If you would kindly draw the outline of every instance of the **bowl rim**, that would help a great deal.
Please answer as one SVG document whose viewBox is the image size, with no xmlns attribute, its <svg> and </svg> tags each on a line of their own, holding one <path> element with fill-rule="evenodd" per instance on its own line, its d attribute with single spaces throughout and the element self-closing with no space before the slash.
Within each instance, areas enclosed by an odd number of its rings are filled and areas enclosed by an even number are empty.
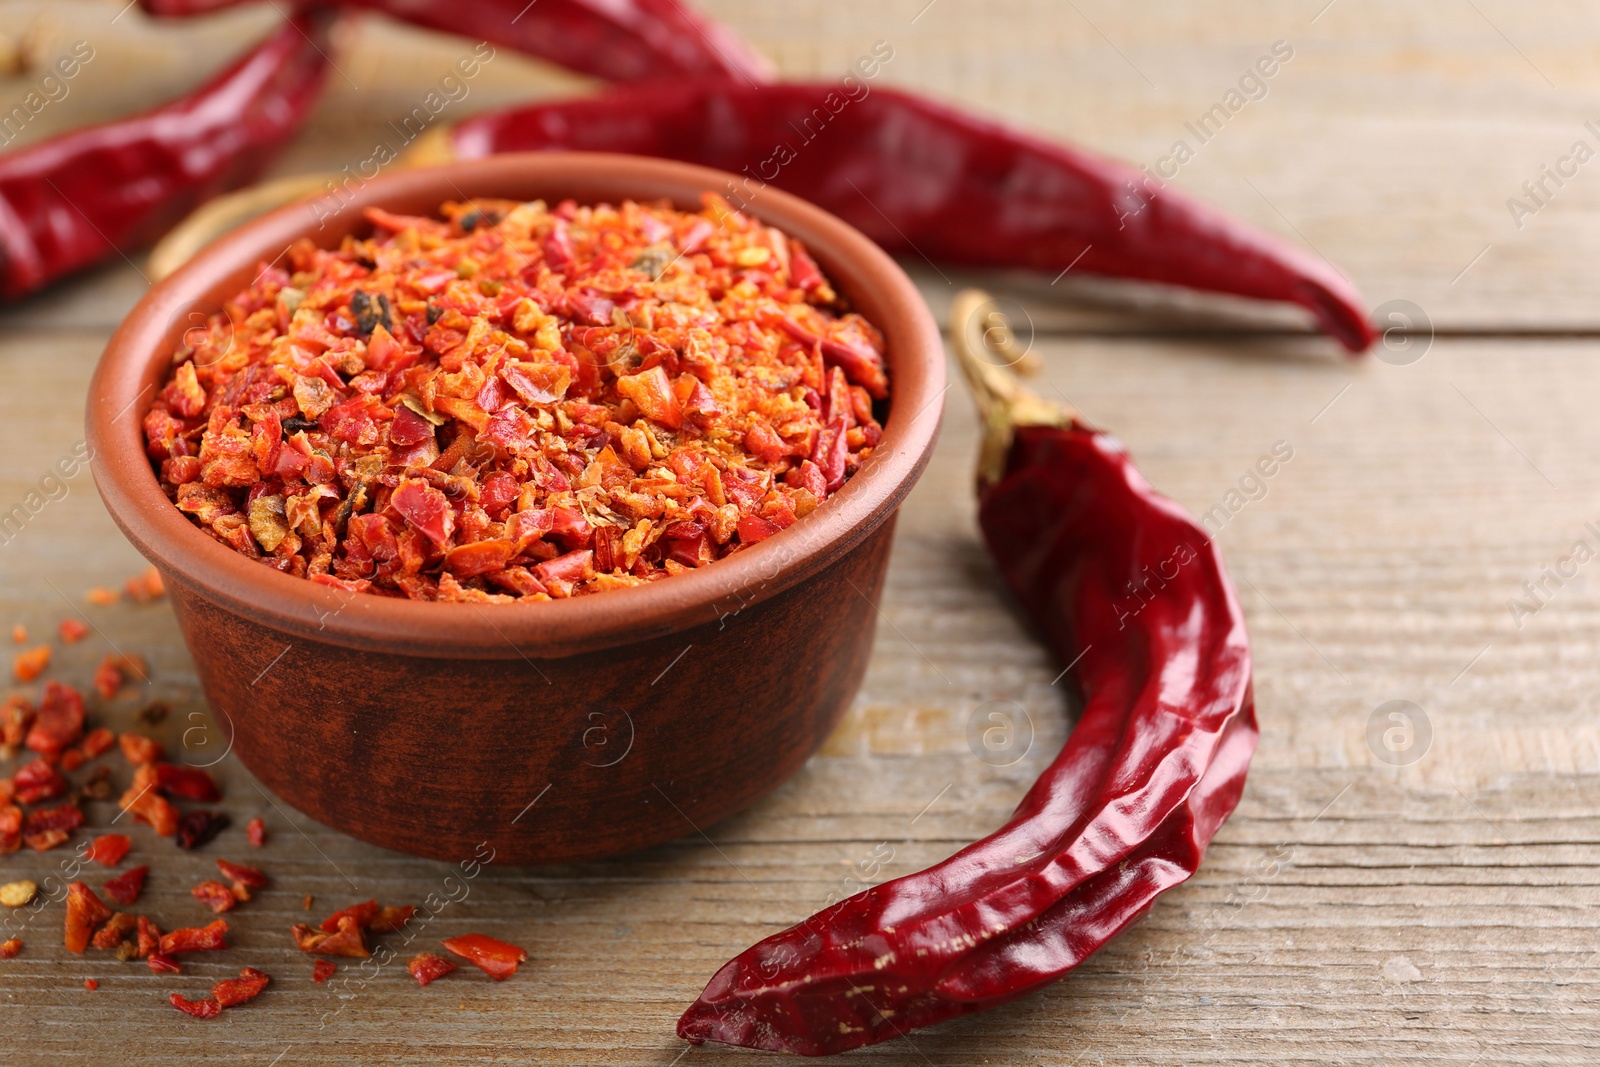
<svg viewBox="0 0 1600 1067">
<path fill-rule="evenodd" d="M 884 333 L 892 393 L 884 435 L 872 458 L 814 513 L 773 537 L 706 567 L 642 586 L 547 602 L 500 604 L 422 602 L 333 589 L 272 570 L 221 545 L 192 524 L 166 497 L 145 454 L 142 421 L 181 335 L 300 237 L 314 237 L 324 248 L 363 228 L 365 207 L 425 204 L 430 215 L 445 201 L 475 197 L 556 198 L 571 190 L 588 202 L 668 199 L 681 207 L 698 205 L 700 193 L 735 188 L 727 172 L 667 160 L 603 153 L 540 152 L 512 154 L 403 170 L 330 189 L 340 207 L 318 218 L 314 197 L 283 206 L 220 237 L 148 292 L 122 322 L 104 349 L 89 386 L 86 416 L 94 479 L 104 504 L 131 544 L 185 591 L 285 634 L 355 649 L 409 655 L 490 659 L 559 657 L 644 640 L 733 616 L 822 571 L 892 515 L 929 462 L 941 419 L 946 380 L 942 336 L 918 290 L 896 263 L 870 239 L 828 212 L 773 187 L 762 188 L 743 210 L 803 241 L 837 288 Z"/>
</svg>

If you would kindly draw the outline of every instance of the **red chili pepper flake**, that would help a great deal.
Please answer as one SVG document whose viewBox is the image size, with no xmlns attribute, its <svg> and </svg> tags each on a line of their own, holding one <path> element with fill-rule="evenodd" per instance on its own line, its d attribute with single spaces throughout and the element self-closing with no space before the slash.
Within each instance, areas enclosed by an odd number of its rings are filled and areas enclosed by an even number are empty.
<svg viewBox="0 0 1600 1067">
<path fill-rule="evenodd" d="M 146 956 L 147 967 L 153 972 L 160 973 L 181 973 L 181 966 L 177 960 L 170 956 L 160 952 L 152 952 Z"/>
<path fill-rule="evenodd" d="M 99 836 L 95 838 L 86 854 L 87 858 L 108 867 L 113 867 L 119 864 L 131 847 L 131 840 L 125 835 L 113 833 Z"/>
<path fill-rule="evenodd" d="M 246 836 L 249 843 L 256 848 L 264 847 L 266 840 L 266 827 L 263 819 L 258 816 L 249 820 L 246 826 Z"/>
<path fill-rule="evenodd" d="M 120 653 L 107 653 L 95 672 L 93 683 L 95 690 L 103 700 L 113 700 L 129 677 L 141 682 L 148 680 L 148 669 L 143 659 L 136 655 Z"/>
<path fill-rule="evenodd" d="M 116 736 L 111 730 L 102 727 L 91 731 L 86 735 L 79 746 L 85 760 L 92 760 L 102 755 L 117 743 Z"/>
<path fill-rule="evenodd" d="M 136 934 L 137 941 L 136 958 L 150 958 L 161 953 L 160 948 L 162 933 L 159 927 L 142 914 L 138 919 Z M 173 963 L 174 971 L 177 965 Z M 151 969 L 156 969 L 153 963 Z"/>
<path fill-rule="evenodd" d="M 18 803 L 32 805 L 64 796 L 68 791 L 68 782 L 56 769 L 42 759 L 36 759 L 18 770 L 13 777 L 12 784 L 15 799 Z"/>
<path fill-rule="evenodd" d="M 322 932 L 333 933 L 339 929 L 342 921 L 348 918 L 364 929 L 369 926 L 380 910 L 380 906 L 378 900 L 371 900 L 339 910 L 333 913 L 319 924 Z"/>
<path fill-rule="evenodd" d="M 36 851 L 46 851 L 67 841 L 72 831 L 83 825 L 84 817 L 80 809 L 74 804 L 68 803 L 51 808 L 30 810 L 24 817 L 21 831 L 23 842 Z"/>
<path fill-rule="evenodd" d="M 113 914 L 99 930 L 95 932 L 91 941 L 93 948 L 109 950 L 116 948 L 125 941 L 129 934 L 133 934 L 137 928 L 137 916 L 121 912 Z"/>
<path fill-rule="evenodd" d="M 483 934 L 473 933 L 449 939 L 441 943 L 447 951 L 470 962 L 498 981 L 504 981 L 515 974 L 520 963 L 528 959 L 527 953 L 521 948 Z"/>
<path fill-rule="evenodd" d="M 210 1019 L 216 1017 L 222 1010 L 222 1005 L 216 1000 L 208 997 L 195 1001 L 188 1000 L 178 993 L 172 993 L 169 998 L 169 1003 L 175 1008 L 193 1017 L 200 1019 Z"/>
<path fill-rule="evenodd" d="M 202 768 L 180 766 L 167 763 L 156 763 L 157 788 L 170 797 L 213 804 L 221 799 L 221 793 L 210 773 Z"/>
<path fill-rule="evenodd" d="M 457 964 L 436 954 L 424 952 L 412 958 L 407 965 L 408 970 L 421 986 L 425 986 L 432 982 L 457 969 Z"/>
<path fill-rule="evenodd" d="M 120 905 L 129 906 L 137 902 L 140 895 L 149 870 L 148 866 L 139 866 L 130 869 L 122 874 L 103 883 L 103 890 L 107 896 Z"/>
<path fill-rule="evenodd" d="M 25 739 L 26 746 L 49 761 L 57 761 L 64 750 L 78 741 L 84 734 L 86 713 L 82 695 L 73 687 L 54 681 L 48 681 L 36 713 Z"/>
<path fill-rule="evenodd" d="M 90 991 L 94 991 L 98 989 L 99 985 L 98 981 L 92 978 L 86 978 L 83 983 L 86 990 Z"/>
<path fill-rule="evenodd" d="M 18 644 L 25 644 L 28 639 L 28 632 L 26 626 L 20 623 L 12 625 L 11 636 L 13 643 Z"/>
<path fill-rule="evenodd" d="M 49 666 L 52 652 L 50 646 L 38 646 L 19 653 L 13 659 L 13 670 L 15 678 L 21 682 L 32 682 Z"/>
<path fill-rule="evenodd" d="M 293 924 L 291 934 L 298 948 L 308 954 L 357 958 L 368 958 L 371 954 L 366 946 L 364 928 L 353 918 L 346 916 L 339 920 L 337 932 L 330 933 L 316 930 L 304 923 Z"/>
<path fill-rule="evenodd" d="M 192 888 L 191 893 L 195 898 L 218 914 L 231 910 L 238 902 L 227 884 L 214 880 L 206 880 Z"/>
<path fill-rule="evenodd" d="M 214 862 L 222 876 L 231 883 L 239 883 L 251 889 L 264 888 L 269 884 L 269 878 L 258 868 L 232 862 L 218 857 Z"/>
<path fill-rule="evenodd" d="M 0 704 L 0 758 L 11 759 L 22 745 L 36 718 L 35 707 L 21 696 L 13 694 L 6 697 Z"/>
<path fill-rule="evenodd" d="M 336 973 L 337 967 L 331 960 L 322 959 L 314 961 L 312 971 L 313 982 L 321 984 Z"/>
<path fill-rule="evenodd" d="M 0 855 L 17 851 L 22 846 L 22 834 L 25 818 L 21 808 L 13 804 L 2 804 L 0 808 Z"/>
<path fill-rule="evenodd" d="M 93 587 L 86 592 L 85 597 L 90 603 L 100 606 L 108 606 L 116 603 L 119 598 L 118 591 L 104 587 Z"/>
<path fill-rule="evenodd" d="M 125 591 L 129 598 L 140 604 L 150 603 L 164 596 L 165 592 L 164 582 L 154 566 L 127 580 L 124 586 Z"/>
<path fill-rule="evenodd" d="M 0 943 L 0 960 L 15 958 L 21 951 L 23 947 L 23 942 L 19 939 L 14 937 Z"/>
<path fill-rule="evenodd" d="M 368 211 L 377 233 L 330 251 L 297 244 L 288 271 L 268 271 L 234 303 L 257 310 L 249 336 L 236 336 L 228 360 L 181 357 L 143 424 L 163 485 L 181 511 L 223 544 L 290 574 L 333 587 L 415 599 L 475 601 L 573 596 L 640 584 L 713 562 L 785 528 L 814 509 L 871 455 L 882 434 L 873 403 L 887 396 L 882 337 L 870 323 L 841 307 L 828 284 L 802 285 L 817 272 L 795 242 L 711 195 L 698 213 L 651 205 L 445 204 L 441 220 Z M 218 344 L 228 321 L 220 314 L 190 338 L 197 350 Z M 500 219 L 493 227 L 465 223 L 486 213 Z"/>
<path fill-rule="evenodd" d="M 61 620 L 58 626 L 58 634 L 66 644 L 75 644 L 89 635 L 90 627 L 83 621 L 76 618 L 70 617 Z"/>
<path fill-rule="evenodd" d="M 259 995 L 270 982 L 270 976 L 254 968 L 246 967 L 241 969 L 240 977 L 218 981 L 212 988 L 212 995 L 223 1008 L 233 1007 L 248 1001 Z"/>
<path fill-rule="evenodd" d="M 206 811 L 192 811 L 182 815 L 179 820 L 175 838 L 178 847 L 187 850 L 198 848 L 209 842 L 230 824 L 231 820 L 226 814 Z"/>
<path fill-rule="evenodd" d="M 172 836 L 177 833 L 180 823 L 180 812 L 157 790 L 157 775 L 153 764 L 143 763 L 138 766 L 131 785 L 119 800 L 120 809 L 131 813 L 138 819 L 147 823 L 161 836 Z"/>
<path fill-rule="evenodd" d="M 66 905 L 65 934 L 65 946 L 69 951 L 80 954 L 88 947 L 94 928 L 110 919 L 112 912 L 93 892 L 87 885 L 80 881 L 69 883 Z"/>
<path fill-rule="evenodd" d="M 159 951 L 170 956 L 186 952 L 209 950 L 220 950 L 226 948 L 225 935 L 229 928 L 226 920 L 218 919 L 202 928 L 181 928 L 168 932 L 160 937 Z"/>
</svg>

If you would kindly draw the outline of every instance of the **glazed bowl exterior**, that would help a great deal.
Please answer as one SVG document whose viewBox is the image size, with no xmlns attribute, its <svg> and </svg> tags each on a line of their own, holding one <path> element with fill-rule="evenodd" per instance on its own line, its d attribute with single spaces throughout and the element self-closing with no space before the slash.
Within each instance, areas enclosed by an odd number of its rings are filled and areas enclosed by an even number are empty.
<svg viewBox="0 0 1600 1067">
<path fill-rule="evenodd" d="M 144 452 L 141 424 L 183 335 L 301 237 L 328 248 L 365 228 L 363 208 L 431 215 L 444 201 L 486 197 L 589 203 L 660 199 L 695 210 L 703 193 L 728 187 L 724 173 L 666 161 L 588 153 L 539 153 L 404 170 L 280 209 L 218 240 L 149 292 L 111 338 L 91 383 L 87 419 L 96 484 L 114 521 L 162 575 L 209 704 L 240 759 L 280 799 L 330 827 L 385 847 L 449 861 L 494 853 L 496 863 L 531 864 L 608 857 L 699 831 L 754 802 L 797 770 L 834 725 L 859 687 L 868 660 L 897 508 L 929 461 L 945 389 L 942 339 L 913 284 L 879 248 L 841 220 L 777 190 L 763 190 L 745 210 L 803 241 L 843 295 L 885 334 L 892 394 L 881 446 L 840 491 L 787 531 L 700 570 L 639 587 L 551 602 L 484 605 L 416 602 L 333 590 L 275 572 L 224 547 L 196 528 L 164 496 Z"/>
</svg>

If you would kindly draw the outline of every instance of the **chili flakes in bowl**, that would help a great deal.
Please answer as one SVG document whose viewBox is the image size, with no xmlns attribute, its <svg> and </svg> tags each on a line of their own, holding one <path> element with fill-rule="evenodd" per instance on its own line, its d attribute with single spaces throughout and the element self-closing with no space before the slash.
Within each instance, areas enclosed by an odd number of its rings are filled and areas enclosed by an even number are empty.
<svg viewBox="0 0 1600 1067">
<path fill-rule="evenodd" d="M 770 537 L 810 513 L 868 459 L 882 435 L 879 413 L 888 393 L 880 331 L 846 307 L 801 244 L 708 194 L 699 213 L 625 201 L 618 206 L 477 201 L 442 205 L 439 219 L 366 211 L 374 233 L 325 251 L 304 239 L 214 316 L 186 334 L 167 382 L 143 422 L 148 452 L 168 496 L 195 524 L 228 547 L 288 574 L 348 590 L 427 600 L 470 601 L 560 598 L 634 585 L 686 572 Z"/>
</svg>

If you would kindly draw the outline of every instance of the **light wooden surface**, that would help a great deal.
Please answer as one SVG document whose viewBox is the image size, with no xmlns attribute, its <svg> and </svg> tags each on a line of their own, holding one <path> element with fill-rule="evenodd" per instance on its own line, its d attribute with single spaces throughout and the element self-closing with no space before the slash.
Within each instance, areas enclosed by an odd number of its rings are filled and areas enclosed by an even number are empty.
<svg viewBox="0 0 1600 1067">
<path fill-rule="evenodd" d="M 881 37 L 897 49 L 884 77 L 1139 161 L 1152 161 L 1276 39 L 1291 41 L 1296 58 L 1180 175 L 1180 183 L 1332 257 L 1377 303 L 1414 300 L 1440 332 L 1417 362 L 1349 361 L 1287 319 L 1150 303 L 1150 294 L 984 277 L 1027 309 L 1051 388 L 1126 439 L 1151 480 L 1198 513 L 1225 501 L 1257 457 L 1288 441 L 1295 456 L 1219 533 L 1254 634 L 1262 741 L 1243 802 L 1195 877 L 1067 981 L 1011 1006 L 852 1055 L 882 1064 L 1585 1063 L 1600 1057 L 1595 909 L 1600 858 L 1600 601 L 1587 567 L 1519 628 L 1507 604 L 1600 520 L 1600 302 L 1600 160 L 1517 230 L 1504 202 L 1600 117 L 1599 20 L 1583 5 L 1312 2 L 1190 5 L 981 0 L 766 5 L 710 3 L 797 77 L 828 77 Z M 939 454 L 903 512 L 871 672 L 845 723 L 803 772 L 745 815 L 636 857 L 555 870 L 486 869 L 436 923 L 439 937 L 474 928 L 524 944 L 533 960 L 503 986 L 459 975 L 422 991 L 394 966 L 358 991 L 315 986 L 285 931 L 311 893 L 316 915 L 361 898 L 414 902 L 443 889 L 449 868 L 363 846 L 275 806 L 231 757 L 217 765 L 236 821 L 262 813 L 274 835 L 266 852 L 249 851 L 237 827 L 202 855 L 183 854 L 137 827 L 134 856 L 155 867 L 144 907 L 169 926 L 203 918 L 187 892 L 217 854 L 264 863 L 276 885 L 236 914 L 236 950 L 174 978 L 60 948 L 60 906 L 48 907 L 24 933 L 25 955 L 0 966 L 0 1034 L 6 1063 L 758 1063 L 776 1058 L 679 1043 L 672 1022 L 723 959 L 817 908 L 876 858 L 879 879 L 913 871 L 999 824 L 1066 735 L 1068 713 L 1051 664 L 1006 605 L 974 530 L 970 484 L 975 425 L 966 397 L 951 393 Z M 169 747 L 221 745 L 166 607 L 84 607 L 81 593 L 139 568 L 82 474 L 1 551 L 0 618 L 43 634 L 81 608 L 98 633 L 58 655 L 57 676 L 82 682 L 111 644 L 152 659 L 150 690 L 95 712 L 120 727 L 144 698 L 170 701 Z M 119 264 L 0 315 L 0 502 L 16 502 L 81 435 L 80 401 L 99 347 L 144 286 L 134 265 Z M 47 56 L 81 37 L 99 50 L 67 98 L 40 115 L 38 132 L 108 116 L 191 83 L 270 17 L 258 10 L 175 33 L 88 1 L 0 4 L 0 28 L 14 35 L 39 11 Z M 280 171 L 338 167 L 468 46 L 370 23 L 358 32 L 314 124 Z M 208 1025 L 165 1007 L 167 991 L 196 992 L 246 961 L 275 975 L 267 996 Z M 1034 727 L 1031 749 L 1009 768 L 980 762 L 965 743 L 967 719 L 988 701 L 1014 701 Z M 583 88 L 583 83 L 501 53 L 462 108 Z M 1433 731 L 1427 752 L 1397 768 L 1367 740 L 1373 710 L 1388 700 L 1415 701 Z M 0 856 L 0 880 L 49 875 L 66 853 Z M 936 309 L 952 290 L 933 270 L 911 263 Z M 25 93 L 29 75 L 0 80 L 0 102 Z M 90 825 L 104 828 L 116 809 L 99 804 Z"/>
</svg>

